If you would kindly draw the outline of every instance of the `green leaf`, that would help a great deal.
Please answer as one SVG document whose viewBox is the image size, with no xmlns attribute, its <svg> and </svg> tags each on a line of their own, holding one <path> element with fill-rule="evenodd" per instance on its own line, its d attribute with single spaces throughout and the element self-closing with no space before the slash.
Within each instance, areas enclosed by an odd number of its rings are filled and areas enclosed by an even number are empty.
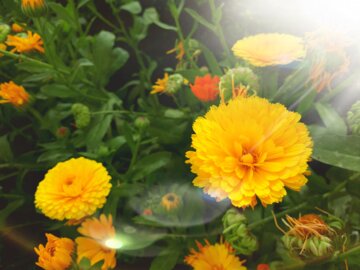
<svg viewBox="0 0 360 270">
<path fill-rule="evenodd" d="M 132 178 L 133 181 L 136 181 L 146 176 L 167 165 L 171 160 L 171 153 L 169 152 L 160 152 L 152 154 L 146 156 L 138 161 L 135 166 L 135 172 Z"/>
<path fill-rule="evenodd" d="M 137 1 L 132 1 L 134 2 L 130 2 L 121 6 L 120 9 L 123 10 L 127 11 L 132 14 L 139 14 L 141 12 L 142 8 L 139 2 Z"/>
<path fill-rule="evenodd" d="M 164 249 L 166 250 L 165 254 L 161 254 L 154 259 L 151 264 L 150 269 L 151 270 L 171 270 L 175 267 L 180 256 L 181 249 L 177 248 L 173 248 L 171 249 Z"/>
<path fill-rule="evenodd" d="M 56 13 L 59 18 L 65 21 L 75 29 L 77 29 L 78 23 L 77 25 L 76 19 L 73 14 L 71 9 L 63 6 L 59 4 L 55 3 L 49 3 L 50 8 Z"/>
<path fill-rule="evenodd" d="M 219 65 L 218 61 L 214 55 L 207 47 L 202 44 L 201 45 L 201 50 L 203 53 L 206 61 L 211 72 L 212 73 L 215 75 L 220 75 L 220 77 L 223 73 Z"/>
<path fill-rule="evenodd" d="M 9 143 L 6 135 L 0 137 L 0 160 L 3 161 L 8 162 L 13 160 L 13 154 L 11 148 L 10 143 Z"/>
<path fill-rule="evenodd" d="M 313 128 L 311 130 L 314 143 L 313 153 L 312 157 L 317 160 L 323 163 L 346 169 L 360 172 L 360 136 L 346 136 L 331 134 L 320 132 L 316 135 Z"/>
<path fill-rule="evenodd" d="M 194 10 L 189 8 L 185 8 L 185 11 L 195 20 L 210 30 L 214 32 L 216 32 L 216 27 L 205 19 L 198 13 Z"/>
<path fill-rule="evenodd" d="M 9 203 L 8 203 L 6 207 L 0 210 L 0 230 L 3 230 L 6 225 L 6 220 L 10 214 L 11 214 L 19 208 L 24 204 L 24 199 L 21 198 L 21 199 L 14 200 Z"/>
<path fill-rule="evenodd" d="M 48 85 L 44 85 L 40 90 L 43 94 L 49 97 L 53 97 L 64 98 L 74 97 L 79 96 L 79 94 L 68 87 L 69 86 L 58 84 L 50 84 Z"/>
<path fill-rule="evenodd" d="M 155 8 L 151 7 L 146 9 L 145 10 L 143 15 L 144 23 L 147 24 L 154 24 L 163 29 L 168 30 L 177 31 L 177 28 L 173 26 L 167 24 L 160 21 L 158 13 Z"/>
<path fill-rule="evenodd" d="M 347 131 L 347 127 L 344 120 L 339 116 L 339 115 L 330 105 L 326 104 L 319 103 L 315 103 L 315 107 L 321 118 L 326 127 L 328 128 L 329 132 L 340 135 L 346 135 Z"/>
</svg>

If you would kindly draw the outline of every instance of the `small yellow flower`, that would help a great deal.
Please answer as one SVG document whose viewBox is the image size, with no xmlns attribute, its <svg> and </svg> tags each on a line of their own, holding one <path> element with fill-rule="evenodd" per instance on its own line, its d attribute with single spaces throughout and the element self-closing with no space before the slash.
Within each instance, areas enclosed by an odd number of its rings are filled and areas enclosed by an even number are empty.
<svg viewBox="0 0 360 270">
<path fill-rule="evenodd" d="M 106 202 L 106 198 L 110 191 L 111 186 L 110 177 L 106 169 L 102 164 L 92 160 L 81 157 L 79 158 L 73 158 L 67 161 L 58 163 L 55 167 L 48 171 L 44 178 L 38 185 L 35 195 L 35 204 L 37 208 L 41 210 L 43 214 L 52 219 L 62 220 L 67 219 L 72 219 L 79 220 L 86 216 L 91 215 Z"/>
<path fill-rule="evenodd" d="M 20 33 L 25 31 L 24 25 L 16 24 L 18 23 L 13 23 L 11 27 L 12 31 L 16 33 Z"/>
<path fill-rule="evenodd" d="M 305 56 L 306 52 L 303 41 L 301 38 L 294 36 L 285 34 L 274 33 L 260 34 L 244 38 L 236 42 L 232 49 L 236 57 L 242 58 L 247 61 L 252 65 L 262 67 L 274 65 L 285 65 L 297 60 L 301 59 Z"/>
<path fill-rule="evenodd" d="M 0 44 L 0 50 L 4 50 L 5 51 L 7 47 L 5 44 L 1 43 Z M 4 55 L 0 53 L 0 57 L 1 57 Z"/>
<path fill-rule="evenodd" d="M 185 257 L 185 263 L 191 266 L 195 270 L 246 270 L 247 268 L 242 265 L 244 261 L 240 261 L 240 259 L 236 256 L 234 250 L 228 243 L 224 242 L 217 243 L 212 245 L 205 239 L 206 245 L 203 246 L 200 242 L 196 242 L 199 252 L 192 248 L 189 255 Z"/>
<path fill-rule="evenodd" d="M 59 238 L 49 233 L 46 234 L 47 240 L 47 244 L 46 242 L 45 248 L 41 243 L 38 248 L 34 248 L 35 252 L 39 256 L 38 261 L 36 265 L 46 270 L 63 270 L 68 269 L 72 262 L 72 254 L 74 250 L 74 243 L 71 239 L 65 238 Z"/>
<path fill-rule="evenodd" d="M 205 192 L 220 200 L 228 197 L 234 206 L 240 207 L 253 206 L 257 204 L 257 198 L 265 205 L 280 202 L 286 194 L 285 187 L 299 191 L 307 181 L 304 175 L 307 171 L 309 161 L 312 151 L 312 142 L 306 125 L 299 122 L 301 115 L 297 113 L 288 111 L 282 104 L 272 104 L 268 100 L 255 96 L 249 97 L 239 97 L 232 100 L 227 104 L 221 104 L 217 106 L 212 106 L 206 115 L 195 120 L 193 127 L 195 133 L 192 137 L 192 146 L 195 150 L 186 152 L 187 162 L 191 164 L 192 172 L 197 175 L 193 182 L 195 186 L 203 188 Z"/>
<path fill-rule="evenodd" d="M 40 36 L 36 33 L 33 34 L 31 31 L 28 31 L 26 37 L 16 36 L 12 35 L 8 35 L 8 37 L 6 43 L 9 46 L 15 47 L 10 51 L 21 53 L 25 53 L 33 51 L 37 51 L 41 53 L 44 53 L 43 42 Z"/>
<path fill-rule="evenodd" d="M 21 86 L 14 83 L 15 82 L 9 81 L 11 82 L 0 84 L 0 104 L 3 103 L 10 103 L 16 107 L 20 107 L 28 103 L 29 99 L 29 95 L 26 91 L 24 87 Z"/>
<path fill-rule="evenodd" d="M 167 193 L 162 197 L 161 204 L 167 211 L 170 211 L 174 209 L 178 208 L 181 202 L 179 197 L 177 194 L 173 193 Z"/>
<path fill-rule="evenodd" d="M 158 79 L 155 84 L 152 88 L 151 94 L 162 93 L 166 92 L 167 88 L 167 85 L 169 77 L 168 73 L 165 73 L 163 78 L 162 79 Z"/>
<path fill-rule="evenodd" d="M 99 219 L 95 218 L 88 219 L 84 221 L 79 229 L 78 227 L 78 232 L 86 237 L 77 237 L 75 241 L 77 245 L 77 262 L 79 263 L 84 257 L 90 260 L 91 266 L 102 260 L 104 260 L 101 270 L 106 270 L 115 268 L 116 264 L 116 251 L 106 246 L 106 241 L 114 239 L 115 235 L 115 230 L 113 226 L 111 214 L 108 218 L 102 214 Z"/>
</svg>

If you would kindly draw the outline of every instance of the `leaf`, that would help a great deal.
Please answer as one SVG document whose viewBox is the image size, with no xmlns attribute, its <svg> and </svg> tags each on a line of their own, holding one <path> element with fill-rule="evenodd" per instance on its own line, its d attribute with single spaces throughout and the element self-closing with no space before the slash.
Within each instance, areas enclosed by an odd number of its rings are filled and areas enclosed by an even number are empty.
<svg viewBox="0 0 360 270">
<path fill-rule="evenodd" d="M 177 28 L 173 26 L 167 24 L 160 21 L 158 13 L 156 9 L 152 7 L 145 9 L 143 16 L 144 22 L 146 24 L 154 24 L 163 29 L 168 30 L 177 31 Z"/>
<path fill-rule="evenodd" d="M 21 199 L 14 200 L 9 203 L 8 203 L 6 207 L 0 210 L 0 230 L 3 230 L 6 225 L 6 220 L 10 214 L 17 210 L 19 208 L 24 204 L 24 199 L 20 198 Z"/>
<path fill-rule="evenodd" d="M 218 61 L 214 55 L 207 47 L 202 44 L 201 45 L 201 50 L 203 53 L 206 61 L 211 72 L 215 75 L 222 75 L 223 73 L 220 67 L 219 66 Z"/>
<path fill-rule="evenodd" d="M 152 154 L 146 156 L 138 161 L 135 166 L 135 172 L 132 178 L 133 181 L 136 181 L 146 176 L 167 165 L 171 160 L 171 153 L 169 152 L 160 152 Z"/>
<path fill-rule="evenodd" d="M 205 19 L 198 13 L 196 11 L 189 8 L 185 8 L 185 11 L 195 20 L 210 30 L 214 32 L 216 32 L 216 27 Z"/>
<path fill-rule="evenodd" d="M 66 98 L 79 96 L 80 95 L 76 92 L 75 92 L 65 85 L 59 84 L 51 84 L 49 85 L 44 85 L 40 90 L 43 94 L 49 97 L 53 97 Z"/>
<path fill-rule="evenodd" d="M 13 160 L 13 154 L 11 148 L 10 143 L 9 143 L 6 135 L 0 137 L 0 160 L 3 161 L 8 162 Z"/>
<path fill-rule="evenodd" d="M 320 132 L 320 136 L 315 134 L 313 129 L 311 129 L 312 135 L 314 141 L 313 158 L 323 163 L 346 169 L 360 172 L 360 137 L 351 135 L 352 136 L 347 136 L 324 133 Z"/>
<path fill-rule="evenodd" d="M 130 2 L 121 6 L 120 9 L 123 10 L 127 11 L 132 14 L 139 14 L 141 12 L 142 8 L 139 2 L 137 1 L 132 1 L 134 2 Z"/>
<path fill-rule="evenodd" d="M 181 250 L 178 248 L 174 248 L 170 249 L 165 249 L 167 252 L 165 254 L 161 254 L 154 259 L 151 264 L 150 269 L 151 270 L 172 270 L 176 265 L 180 255 Z"/>
<path fill-rule="evenodd" d="M 315 103 L 315 107 L 321 118 L 326 127 L 328 128 L 329 132 L 340 135 L 346 135 L 347 131 L 347 127 L 344 120 L 342 119 L 336 111 L 327 104 L 319 103 Z"/>
<path fill-rule="evenodd" d="M 65 21 L 75 29 L 77 29 L 78 25 L 76 21 L 76 19 L 72 13 L 72 10 L 68 9 L 65 7 L 59 4 L 55 3 L 49 3 L 50 8 L 56 13 L 59 18 Z"/>
</svg>

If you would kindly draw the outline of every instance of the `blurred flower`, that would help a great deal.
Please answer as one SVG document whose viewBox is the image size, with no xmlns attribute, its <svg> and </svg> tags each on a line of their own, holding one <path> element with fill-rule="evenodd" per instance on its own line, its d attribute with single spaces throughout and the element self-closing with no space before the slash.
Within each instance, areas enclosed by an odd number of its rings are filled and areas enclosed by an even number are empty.
<svg viewBox="0 0 360 270">
<path fill-rule="evenodd" d="M 190 87 L 194 95 L 201 101 L 205 102 L 217 100 L 216 99 L 219 93 L 219 82 L 220 80 L 218 76 L 211 77 L 211 76 L 212 75 L 208 74 L 202 77 L 196 76 L 194 84 L 190 84 Z"/>
<path fill-rule="evenodd" d="M 21 7 L 24 14 L 30 17 L 38 17 L 43 15 L 47 10 L 47 5 L 45 0 L 22 0 L 21 3 Z"/>
<path fill-rule="evenodd" d="M 16 33 L 19 33 L 25 31 L 24 25 L 16 24 L 18 23 L 13 23 L 11 27 L 12 31 Z"/>
<path fill-rule="evenodd" d="M 184 58 L 185 54 L 185 51 L 183 42 L 179 41 L 173 49 L 169 50 L 166 52 L 167 54 L 176 53 L 176 58 L 179 62 L 180 61 Z"/>
<path fill-rule="evenodd" d="M 111 188 L 110 177 L 106 169 L 102 164 L 95 161 L 81 157 L 79 158 L 73 158 L 64 162 L 59 162 L 56 166 L 49 170 L 42 181 L 38 185 L 35 195 L 35 204 L 37 208 L 41 210 L 43 214 L 52 219 L 62 220 L 67 219 L 80 219 L 88 215 L 92 215 L 97 209 L 102 207 L 106 201 L 106 197 L 109 193 Z"/>
<path fill-rule="evenodd" d="M 106 241 L 109 240 L 114 239 L 115 235 L 115 229 L 112 222 L 112 217 L 111 215 L 107 217 L 103 214 L 102 214 L 99 219 L 95 218 L 90 218 L 86 220 L 82 223 L 81 227 L 78 228 L 78 232 L 86 237 L 77 237 L 75 241 L 77 245 L 77 262 L 79 263 L 84 257 L 90 260 L 91 266 L 102 260 L 104 260 L 101 270 L 106 270 L 115 268 L 116 264 L 116 251 L 106 246 Z"/>
<path fill-rule="evenodd" d="M 28 103 L 30 97 L 23 86 L 18 85 L 11 81 L 9 82 L 0 84 L 0 104 L 3 103 L 10 103 L 16 107 L 20 107 Z"/>
<path fill-rule="evenodd" d="M 74 117 L 75 121 L 76 128 L 81 129 L 82 129 L 88 126 L 91 120 L 91 116 L 89 108 L 85 105 L 80 103 L 76 103 L 72 105 L 71 110 Z"/>
<path fill-rule="evenodd" d="M 0 44 L 0 50 L 4 50 L 5 51 L 7 47 L 5 44 L 1 43 Z M 1 57 L 4 55 L 0 53 L 0 57 Z"/>
<path fill-rule="evenodd" d="M 27 31 L 27 36 L 25 37 L 20 36 L 8 35 L 8 37 L 6 43 L 9 46 L 16 47 L 11 50 L 12 52 L 25 53 L 33 51 L 37 51 L 41 53 L 44 53 L 43 42 L 40 36 L 36 33 L 33 34 L 31 31 Z"/>
<path fill-rule="evenodd" d="M 360 135 L 360 101 L 356 101 L 351 107 L 347 114 L 347 121 L 353 135 Z"/>
<path fill-rule="evenodd" d="M 270 266 L 267 264 L 258 264 L 257 266 L 257 270 L 270 270 Z"/>
<path fill-rule="evenodd" d="M 339 34 L 330 33 L 321 31 L 314 31 L 306 34 L 306 42 L 308 50 L 308 53 L 311 65 L 309 77 L 313 86 L 318 93 L 325 89 L 329 89 L 334 80 L 347 72 L 349 67 L 350 61 L 345 49 L 351 43 Z"/>
<path fill-rule="evenodd" d="M 34 248 L 35 252 L 39 256 L 38 261 L 36 265 L 46 270 L 64 270 L 69 268 L 72 263 L 72 254 L 74 250 L 74 243 L 71 239 L 65 238 L 59 238 L 49 233 L 46 234 L 47 240 L 47 244 L 46 242 L 45 248 L 41 243 L 38 248 Z"/>
<path fill-rule="evenodd" d="M 238 257 L 234 255 L 235 251 L 228 243 L 224 242 L 217 243 L 212 246 L 206 239 L 205 241 L 206 245 L 203 245 L 197 241 L 196 242 L 199 252 L 192 248 L 190 251 L 190 255 L 186 256 L 184 262 L 189 265 L 195 270 L 211 270 L 215 269 L 228 270 L 244 270 L 248 269 L 241 264 L 245 261 L 241 261 Z"/>
<path fill-rule="evenodd" d="M 313 214 L 308 214 L 296 219 L 291 217 L 287 215 L 285 220 L 283 220 L 284 224 L 290 229 L 287 231 L 282 230 L 276 223 L 276 226 L 285 234 L 282 239 L 283 243 L 290 251 L 295 252 L 300 254 L 298 255 L 305 255 L 322 256 L 326 255 L 333 250 L 332 241 L 329 236 L 333 234 L 334 230 L 327 225 L 319 215 Z"/>
<path fill-rule="evenodd" d="M 164 73 L 164 78 L 156 80 L 155 86 L 154 84 L 150 93 L 153 94 L 161 93 L 174 94 L 179 90 L 180 90 L 181 86 L 186 83 L 186 81 L 182 75 L 178 74 L 173 74 L 169 76 L 168 73 Z"/>
<path fill-rule="evenodd" d="M 0 24 L 0 43 L 4 41 L 5 41 L 5 40 L 10 32 L 10 26 L 6 24 Z"/>
<path fill-rule="evenodd" d="M 301 115 L 297 113 L 288 111 L 282 104 L 272 104 L 268 100 L 255 96 L 245 98 L 239 97 L 226 104 L 211 107 L 209 112 L 203 117 L 198 117 L 193 124 L 192 147 L 196 150 L 185 153 L 188 159 L 186 163 L 191 164 L 192 172 L 198 175 L 193 182 L 194 186 L 203 187 L 204 191 L 219 200 L 229 198 L 234 206 L 240 207 L 255 206 L 257 202 L 256 197 L 265 205 L 280 202 L 286 194 L 285 186 L 297 191 L 308 181 L 304 175 L 308 167 L 307 163 L 312 153 L 312 142 L 306 125 L 299 122 Z"/>
<path fill-rule="evenodd" d="M 174 193 L 168 193 L 164 195 L 161 200 L 161 205 L 168 211 L 170 211 L 178 208 L 181 202 L 181 201 L 178 195 Z"/>
<path fill-rule="evenodd" d="M 56 136 L 59 138 L 66 138 L 69 134 L 70 132 L 68 128 L 63 126 L 61 127 L 59 127 L 56 131 Z"/>
<path fill-rule="evenodd" d="M 219 85 L 221 96 L 222 101 L 226 101 L 230 99 L 239 96 L 247 97 L 249 90 L 255 94 L 256 94 L 259 88 L 258 78 L 255 74 L 250 68 L 244 67 L 240 67 L 231 69 L 226 72 L 226 74 L 221 77 Z"/>
<path fill-rule="evenodd" d="M 302 59 L 306 53 L 302 38 L 286 34 L 272 33 L 268 33 L 266 34 L 262 34 L 246 37 L 236 42 L 232 49 L 235 55 L 236 56 L 242 58 L 247 61 L 252 65 L 262 67 L 274 65 L 285 65 L 297 60 Z"/>
<path fill-rule="evenodd" d="M 142 214 L 146 216 L 149 216 L 153 215 L 153 211 L 149 208 L 147 208 L 143 210 Z"/>
<path fill-rule="evenodd" d="M 163 78 L 156 81 L 155 85 L 153 85 L 152 89 L 151 94 L 162 93 L 166 92 L 168 79 L 169 77 L 168 73 L 165 73 Z"/>
</svg>

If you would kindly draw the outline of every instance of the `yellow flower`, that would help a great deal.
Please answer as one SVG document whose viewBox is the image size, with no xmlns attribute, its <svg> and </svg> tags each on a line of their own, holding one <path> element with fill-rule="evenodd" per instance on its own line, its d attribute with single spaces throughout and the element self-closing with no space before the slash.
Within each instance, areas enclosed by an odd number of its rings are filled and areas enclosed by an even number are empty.
<svg viewBox="0 0 360 270">
<path fill-rule="evenodd" d="M 37 17 L 43 15 L 47 10 L 47 5 L 45 0 L 22 0 L 21 3 L 21 7 L 24 14 L 30 17 Z"/>
<path fill-rule="evenodd" d="M 30 8 L 34 9 L 36 8 L 43 7 L 45 5 L 45 1 L 43 0 L 22 0 L 22 3 L 21 4 L 23 8 Z"/>
<path fill-rule="evenodd" d="M 10 103 L 17 107 L 20 107 L 28 103 L 29 99 L 29 95 L 23 87 L 14 83 L 15 82 L 9 81 L 11 82 L 0 84 L 0 104 L 3 103 Z"/>
<path fill-rule="evenodd" d="M 79 158 L 73 158 L 67 161 L 58 163 L 55 167 L 49 170 L 42 181 L 38 185 L 35 195 L 35 206 L 41 210 L 43 214 L 52 219 L 62 220 L 67 219 L 80 219 L 88 215 L 92 215 L 97 209 L 102 207 L 106 201 L 106 196 L 109 194 L 111 186 L 110 181 L 111 178 L 106 169 L 102 164 L 95 161 L 81 157 Z"/>
<path fill-rule="evenodd" d="M 4 50 L 5 51 L 7 47 L 5 44 L 1 43 L 0 44 L 0 50 Z M 0 57 L 1 57 L 4 55 L 0 53 Z"/>
<path fill-rule="evenodd" d="M 176 46 L 172 49 L 167 51 L 166 53 L 169 54 L 174 53 L 178 53 L 176 54 L 176 58 L 179 62 L 180 61 L 184 58 L 185 54 L 185 50 L 183 42 L 179 41 L 181 42 L 178 42 Z"/>
<path fill-rule="evenodd" d="M 260 34 L 253 36 L 247 37 L 236 42 L 232 49 L 235 55 L 236 56 L 242 58 L 247 61 L 252 65 L 261 67 L 275 65 L 284 65 L 300 59 L 304 57 L 306 53 L 302 38 L 286 34 L 272 33 L 268 34 Z"/>
<path fill-rule="evenodd" d="M 64 270 L 68 268 L 72 263 L 72 254 L 74 250 L 74 243 L 71 239 L 65 238 L 59 238 L 49 233 L 46 234 L 47 240 L 47 244 L 46 242 L 45 248 L 41 243 L 38 248 L 34 248 L 35 252 L 39 256 L 38 261 L 36 265 L 46 270 Z"/>
<path fill-rule="evenodd" d="M 162 93 L 166 92 L 167 88 L 167 85 L 169 77 L 168 73 L 165 73 L 163 78 L 162 79 L 158 79 L 155 84 L 152 88 L 151 94 Z"/>
<path fill-rule="evenodd" d="M 201 187 L 210 195 L 220 200 L 228 197 L 234 206 L 240 207 L 253 206 L 257 203 L 256 196 L 260 199 L 263 205 L 280 202 L 286 194 L 285 186 L 298 191 L 308 181 L 304 175 L 307 171 L 307 162 L 310 158 L 312 150 L 312 142 L 305 124 L 299 122 L 301 115 L 297 113 L 288 111 L 282 104 L 271 104 L 268 100 L 255 96 L 246 98 L 240 97 L 235 99 L 226 104 L 211 107 L 209 112 L 203 117 L 197 118 L 193 126 L 195 133 L 192 137 L 192 147 L 196 150 L 186 152 L 187 162 L 192 165 L 192 172 L 198 175 L 192 183 L 196 186 Z"/>
<path fill-rule="evenodd" d="M 6 43 L 9 46 L 15 47 L 11 51 L 14 52 L 25 53 L 33 51 L 37 51 L 41 53 L 44 53 L 43 42 L 40 36 L 36 33 L 34 34 L 30 31 L 28 31 L 26 37 L 17 36 L 9 35 L 8 36 Z"/>
<path fill-rule="evenodd" d="M 11 28 L 13 32 L 18 33 L 22 32 L 26 29 L 24 29 L 24 25 L 16 24 L 18 23 L 13 23 Z"/>
<path fill-rule="evenodd" d="M 195 270 L 245 270 L 248 269 L 241 264 L 245 261 L 240 261 L 239 258 L 234 255 L 235 252 L 233 248 L 227 243 L 220 242 L 212 245 L 205 239 L 206 245 L 204 246 L 196 241 L 199 251 L 191 249 L 191 254 L 185 258 L 185 263 L 191 266 Z"/>
<path fill-rule="evenodd" d="M 95 218 L 85 220 L 81 226 L 78 230 L 84 237 L 77 237 L 75 241 L 76 241 L 77 245 L 77 258 L 78 264 L 84 257 L 89 259 L 92 265 L 93 265 L 102 260 L 105 260 L 102 266 L 102 270 L 113 269 L 116 265 L 115 250 L 110 248 L 105 245 L 106 241 L 115 238 L 115 230 L 112 223 L 112 219 L 111 215 L 107 218 L 102 214 L 99 219 Z"/>
<path fill-rule="evenodd" d="M 180 199 L 178 195 L 174 193 L 167 193 L 162 197 L 161 204 L 167 211 L 170 211 L 174 209 L 178 208 L 178 207 L 180 203 Z"/>
</svg>

